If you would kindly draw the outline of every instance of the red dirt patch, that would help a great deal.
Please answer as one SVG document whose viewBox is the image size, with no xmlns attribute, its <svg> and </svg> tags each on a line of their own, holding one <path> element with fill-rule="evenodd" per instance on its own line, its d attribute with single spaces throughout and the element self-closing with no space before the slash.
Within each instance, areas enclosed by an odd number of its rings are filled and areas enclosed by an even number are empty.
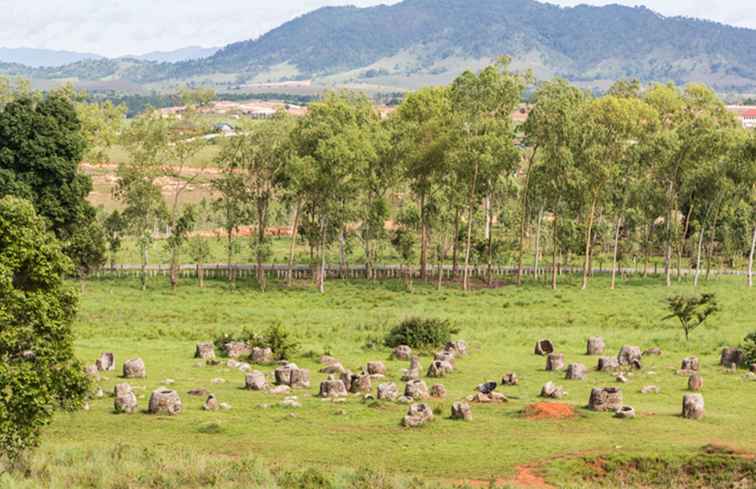
<svg viewBox="0 0 756 489">
<path fill-rule="evenodd" d="M 525 416 L 529 419 L 535 420 L 544 419 L 557 419 L 573 417 L 575 414 L 573 407 L 567 404 L 559 403 L 554 403 L 542 402 L 527 406 L 524 411 Z"/>
<path fill-rule="evenodd" d="M 541 477 L 532 471 L 532 467 L 526 466 L 519 466 L 517 469 L 517 473 L 514 480 L 514 484 L 521 487 L 530 488 L 550 489 L 554 489 L 554 487 L 550 485 Z"/>
</svg>

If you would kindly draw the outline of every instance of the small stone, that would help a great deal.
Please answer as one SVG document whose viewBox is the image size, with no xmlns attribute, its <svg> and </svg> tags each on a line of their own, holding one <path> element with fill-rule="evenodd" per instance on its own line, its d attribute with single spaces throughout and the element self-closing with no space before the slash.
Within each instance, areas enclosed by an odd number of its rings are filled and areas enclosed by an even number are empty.
<svg viewBox="0 0 756 489">
<path fill-rule="evenodd" d="M 338 363 L 338 361 L 336 358 L 329 355 L 322 355 L 319 359 L 319 363 L 325 365 L 329 365 L 334 363 Z"/>
<path fill-rule="evenodd" d="M 393 349 L 392 353 L 392 357 L 397 360 L 401 360 L 406 361 L 412 359 L 412 350 L 409 346 L 405 345 L 399 345 Z"/>
<path fill-rule="evenodd" d="M 175 381 L 174 379 L 166 378 L 168 379 L 164 379 L 163 384 L 166 385 L 171 385 L 175 383 Z"/>
<path fill-rule="evenodd" d="M 211 381 L 212 384 L 222 384 L 226 383 L 226 380 L 222 378 L 215 378 L 211 379 Z"/>
<path fill-rule="evenodd" d="M 372 361 L 367 363 L 367 373 L 370 375 L 386 375 L 386 369 L 384 363 L 380 361 Z"/>
<path fill-rule="evenodd" d="M 565 393 L 563 389 L 550 381 L 543 385 L 540 395 L 541 397 L 558 399 L 564 397 Z"/>
<path fill-rule="evenodd" d="M 149 412 L 152 414 L 162 414 L 175 415 L 180 413 L 182 409 L 182 402 L 177 392 L 173 390 L 163 389 L 157 389 L 151 393 L 149 404 Z"/>
<path fill-rule="evenodd" d="M 269 391 L 270 394 L 277 395 L 285 394 L 289 393 L 291 389 L 290 387 L 285 385 L 280 385 L 282 386 L 276 386 L 271 388 Z"/>
<path fill-rule="evenodd" d="M 94 397 L 97 398 L 103 398 L 105 394 L 102 388 L 98 386 L 95 392 Z"/>
<path fill-rule="evenodd" d="M 568 365 L 566 372 L 566 379 L 573 380 L 584 380 L 587 375 L 587 369 L 585 365 L 578 363 L 573 363 Z"/>
<path fill-rule="evenodd" d="M 743 351 L 737 348 L 724 348 L 721 353 L 720 360 L 720 365 L 727 367 L 736 367 L 742 363 L 743 363 Z"/>
<path fill-rule="evenodd" d="M 599 355 L 603 353 L 605 348 L 605 343 L 603 337 L 590 337 L 587 341 L 587 355 Z"/>
<path fill-rule="evenodd" d="M 555 350 L 554 344 L 548 339 L 540 339 L 536 344 L 534 350 L 534 354 L 544 356 L 554 352 Z"/>
<path fill-rule="evenodd" d="M 704 415 L 704 397 L 700 394 L 685 394 L 683 398 L 682 417 L 689 419 L 701 419 Z"/>
<path fill-rule="evenodd" d="M 127 360 L 123 366 L 123 378 L 146 378 L 146 369 L 144 361 L 140 357 L 135 359 Z"/>
<path fill-rule="evenodd" d="M 457 340 L 455 341 L 451 341 L 446 344 L 445 349 L 446 351 L 450 351 L 459 356 L 465 356 L 467 353 L 467 346 L 464 340 Z"/>
<path fill-rule="evenodd" d="M 209 393 L 207 389 L 201 388 L 195 388 L 188 391 L 187 394 L 191 396 L 198 397 L 205 397 L 209 395 Z"/>
<path fill-rule="evenodd" d="M 433 413 L 431 407 L 425 403 L 416 403 L 410 405 L 407 415 L 403 419 L 403 426 L 412 428 L 422 426 L 433 419 Z"/>
<path fill-rule="evenodd" d="M 226 365 L 228 368 L 237 369 L 241 364 L 242 363 L 237 360 L 232 358 L 233 359 L 229 359 L 226 363 Z"/>
<path fill-rule="evenodd" d="M 300 402 L 299 403 L 296 397 L 287 397 L 279 404 L 283 407 L 288 408 L 294 408 L 294 409 L 303 407 L 302 406 Z"/>
<path fill-rule="evenodd" d="M 264 373 L 256 370 L 246 374 L 245 379 L 245 388 L 249 390 L 254 390 L 258 391 L 263 390 L 268 386 L 266 377 Z"/>
<path fill-rule="evenodd" d="M 420 380 L 414 380 L 408 382 L 405 387 L 405 396 L 409 397 L 415 400 L 424 400 L 430 398 L 429 392 L 427 386 L 424 381 Z"/>
<path fill-rule="evenodd" d="M 686 372 L 695 372 L 699 371 L 700 367 L 700 363 L 698 357 L 690 356 L 692 357 L 687 357 L 682 360 L 681 365 L 681 371 Z"/>
<path fill-rule="evenodd" d="M 215 345 L 211 342 L 201 342 L 196 345 L 195 354 L 195 358 L 199 358 L 205 360 L 210 360 L 215 359 Z"/>
<path fill-rule="evenodd" d="M 253 364 L 264 365 L 269 364 L 273 362 L 273 353 L 271 348 L 265 347 L 267 348 L 253 347 L 250 358 Z"/>
<path fill-rule="evenodd" d="M 503 385 L 514 386 L 519 384 L 519 380 L 517 374 L 513 372 L 511 372 L 506 374 L 502 377 L 501 384 Z"/>
<path fill-rule="evenodd" d="M 406 396 L 402 396 L 398 398 L 397 401 L 400 404 L 409 404 L 415 401 L 414 400 L 412 397 Z"/>
<path fill-rule="evenodd" d="M 472 411 L 470 405 L 466 402 L 462 402 L 458 401 L 453 403 L 451 409 L 451 419 L 460 419 L 466 421 L 472 421 Z"/>
<path fill-rule="evenodd" d="M 655 385 L 648 385 L 641 388 L 641 393 L 644 394 L 657 394 L 661 392 L 660 388 Z"/>
<path fill-rule="evenodd" d="M 382 400 L 395 401 L 399 396 L 397 385 L 394 383 L 384 383 L 377 386 L 377 399 Z"/>
<path fill-rule="evenodd" d="M 597 370 L 604 372 L 611 371 L 615 370 L 619 368 L 619 362 L 617 358 L 609 357 L 599 357 L 598 362 Z"/>
<path fill-rule="evenodd" d="M 96 365 L 89 365 L 85 367 L 85 372 L 87 376 L 95 380 L 100 380 L 99 370 L 98 369 Z"/>
<path fill-rule="evenodd" d="M 546 370 L 551 371 L 560 370 L 564 368 L 564 355 L 561 353 L 551 353 L 547 355 Z"/>
<path fill-rule="evenodd" d="M 202 407 L 203 410 L 208 411 L 217 411 L 220 407 L 219 403 L 216 397 L 212 394 L 211 393 L 205 402 Z"/>
<path fill-rule="evenodd" d="M 596 411 L 615 411 L 621 408 L 623 399 L 621 390 L 614 387 L 607 387 L 605 388 L 594 388 L 592 389 L 588 405 L 589 409 Z"/>
<path fill-rule="evenodd" d="M 442 350 L 434 354 L 434 361 L 447 362 L 453 366 L 455 362 L 456 355 L 455 351 L 451 350 Z"/>
<path fill-rule="evenodd" d="M 111 352 L 103 352 L 100 356 L 96 361 L 96 366 L 99 371 L 111 371 L 115 370 L 115 363 L 114 354 Z"/>
<path fill-rule="evenodd" d="M 641 362 L 642 354 L 640 348 L 636 346 L 625 345 L 619 351 L 617 359 L 620 366 L 628 365 L 633 367 L 637 369 L 641 369 Z"/>
<path fill-rule="evenodd" d="M 695 373 L 690 376 L 688 380 L 688 389 L 691 391 L 697 392 L 702 390 L 704 383 L 703 377 L 699 374 Z"/>
<path fill-rule="evenodd" d="M 338 362 L 334 362 L 329 364 L 328 364 L 319 370 L 320 373 L 331 374 L 340 374 L 346 371 L 342 364 Z"/>
<path fill-rule="evenodd" d="M 442 399 L 446 397 L 447 391 L 444 385 L 440 384 L 433 384 L 430 389 L 430 396 L 433 398 Z"/>
<path fill-rule="evenodd" d="M 482 393 L 485 394 L 489 394 L 495 390 L 497 386 L 497 382 L 490 381 L 478 385 L 476 388 L 477 391 Z"/>
<path fill-rule="evenodd" d="M 634 408 L 630 406 L 623 406 L 615 412 L 615 417 L 623 419 L 628 419 L 635 418 L 636 414 Z"/>
<path fill-rule="evenodd" d="M 662 352 L 661 348 L 657 347 L 653 347 L 644 351 L 642 355 L 645 356 L 661 356 Z"/>
<path fill-rule="evenodd" d="M 220 406 L 221 410 L 227 411 L 232 409 L 232 407 L 229 403 L 223 402 L 219 404 L 221 405 Z"/>
<path fill-rule="evenodd" d="M 627 383 L 630 381 L 629 380 L 624 373 L 618 373 L 615 378 L 616 381 L 622 383 Z"/>
</svg>

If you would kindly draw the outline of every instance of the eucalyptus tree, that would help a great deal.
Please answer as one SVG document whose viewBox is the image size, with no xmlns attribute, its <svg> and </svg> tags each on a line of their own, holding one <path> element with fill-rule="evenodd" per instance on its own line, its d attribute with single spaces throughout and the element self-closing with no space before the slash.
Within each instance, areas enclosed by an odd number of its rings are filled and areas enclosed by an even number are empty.
<svg viewBox="0 0 756 489">
<path fill-rule="evenodd" d="M 468 197 L 466 202 L 467 220 L 463 290 L 469 290 L 469 268 L 475 210 L 480 201 L 491 194 L 494 184 L 502 174 L 513 174 L 521 157 L 514 143 L 514 131 L 511 115 L 521 100 L 523 91 L 532 79 L 532 75 L 514 73 L 509 70 L 509 58 L 503 57 L 495 64 L 484 69 L 477 75 L 466 71 L 454 81 L 450 89 L 451 106 L 455 113 L 454 129 L 455 147 L 451 154 L 453 171 L 459 175 L 459 181 L 464 183 Z"/>
<path fill-rule="evenodd" d="M 557 289 L 559 224 L 562 213 L 566 208 L 565 204 L 574 186 L 575 162 L 572 143 L 578 132 L 577 116 L 580 109 L 587 101 L 587 96 L 582 91 L 563 80 L 558 79 L 540 84 L 534 95 L 534 105 L 524 126 L 526 141 L 535 154 L 530 158 L 526 173 L 527 177 L 524 189 L 522 220 L 527 219 L 529 203 L 535 194 L 542 204 L 542 208 L 550 212 L 553 247 L 551 287 Z M 518 259 L 518 276 L 522 276 L 522 258 L 525 246 L 525 228 L 522 222 L 520 233 Z"/>
<path fill-rule="evenodd" d="M 405 177 L 418 200 L 420 226 L 420 278 L 425 280 L 427 271 L 429 233 L 429 209 L 436 207 L 436 201 L 443 186 L 443 180 L 448 169 L 449 133 L 452 111 L 449 89 L 445 87 L 431 87 L 422 89 L 407 96 L 398 109 L 398 129 L 402 134 L 399 144 Z"/>
<path fill-rule="evenodd" d="M 290 160 L 295 157 L 295 149 L 291 142 L 291 136 L 295 123 L 293 119 L 281 111 L 270 120 L 254 124 L 244 128 L 244 132 L 234 137 L 228 138 L 218 158 L 219 162 L 226 168 L 238 171 L 242 178 L 246 196 L 250 199 L 255 210 L 256 231 L 253 240 L 253 249 L 256 261 L 256 276 L 259 287 L 264 291 L 266 286 L 266 278 L 263 268 L 264 261 L 271 255 L 270 242 L 267 233 L 271 205 L 278 195 L 281 180 Z"/>
<path fill-rule="evenodd" d="M 225 239 L 227 277 L 230 287 L 234 287 L 236 283 L 236 270 L 234 266 L 234 257 L 240 252 L 239 237 L 239 228 L 250 221 L 251 209 L 243 175 L 236 171 L 235 167 L 220 165 L 221 175 L 212 181 L 212 187 L 215 193 L 215 197 L 211 203 L 217 223 L 222 229 Z"/>
<path fill-rule="evenodd" d="M 377 152 L 368 127 L 377 123 L 379 118 L 369 100 L 362 95 L 329 93 L 320 101 L 311 105 L 307 115 L 299 121 L 293 133 L 293 142 L 307 170 L 302 179 L 302 191 L 317 226 L 318 254 L 319 260 L 318 287 L 322 294 L 325 290 L 325 278 L 326 252 L 329 244 L 342 233 L 346 224 L 352 221 L 356 214 L 351 204 L 356 203 L 363 184 L 358 175 L 364 175 L 366 166 L 377 158 Z"/>
</svg>

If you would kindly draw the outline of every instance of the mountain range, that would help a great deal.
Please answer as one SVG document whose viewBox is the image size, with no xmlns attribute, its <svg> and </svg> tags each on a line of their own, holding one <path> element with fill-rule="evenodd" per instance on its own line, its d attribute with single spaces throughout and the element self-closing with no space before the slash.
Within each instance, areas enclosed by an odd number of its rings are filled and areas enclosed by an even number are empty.
<svg viewBox="0 0 756 489">
<path fill-rule="evenodd" d="M 709 21 L 682 17 L 665 17 L 645 7 L 625 7 L 620 5 L 561 7 L 532 0 L 407 0 L 390 6 L 321 8 L 290 21 L 256 39 L 231 44 L 206 57 L 176 62 L 167 57 L 156 61 L 139 59 L 88 59 L 57 67 L 29 67 L 18 64 L 0 64 L 0 73 L 23 75 L 34 79 L 110 83 L 117 81 L 144 89 L 157 90 L 182 83 L 209 84 L 221 89 L 236 90 L 267 84 L 299 82 L 319 86 L 356 86 L 382 90 L 412 89 L 422 85 L 447 83 L 464 70 L 481 68 L 502 55 L 510 55 L 515 69 L 532 69 L 538 78 L 562 77 L 585 86 L 603 88 L 618 79 L 635 78 L 645 82 L 706 82 L 721 91 L 756 93 L 756 30 L 734 27 Z"/>
<path fill-rule="evenodd" d="M 82 52 L 21 47 L 17 48 L 8 48 L 0 47 L 0 63 L 24 65 L 33 68 L 47 68 L 58 67 L 87 60 L 102 60 L 107 58 L 98 54 Z M 197 46 L 191 46 L 174 50 L 156 51 L 138 55 L 129 55 L 120 57 L 115 59 L 133 59 L 145 61 L 164 62 L 179 62 L 199 59 L 211 56 L 221 48 L 208 48 Z"/>
</svg>

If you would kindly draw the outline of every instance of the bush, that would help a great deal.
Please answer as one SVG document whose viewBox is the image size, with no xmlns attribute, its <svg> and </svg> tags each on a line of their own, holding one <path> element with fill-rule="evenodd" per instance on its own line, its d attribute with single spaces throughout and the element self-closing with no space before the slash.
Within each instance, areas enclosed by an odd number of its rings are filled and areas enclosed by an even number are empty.
<svg viewBox="0 0 756 489">
<path fill-rule="evenodd" d="M 744 355 L 743 360 L 746 366 L 749 366 L 756 363 L 756 330 L 747 335 L 744 340 L 743 344 L 741 345 L 741 349 Z"/>
<path fill-rule="evenodd" d="M 448 320 L 435 319 L 409 318 L 393 328 L 386 336 L 384 342 L 385 345 L 392 348 L 401 345 L 407 345 L 415 349 L 424 350 L 440 347 L 451 341 L 451 336 L 458 333 L 458 329 L 452 328 Z"/>
<path fill-rule="evenodd" d="M 283 360 L 290 359 L 299 349 L 299 344 L 283 326 L 279 324 L 274 324 L 267 329 L 264 333 L 260 334 L 252 330 L 245 328 L 238 334 L 230 333 L 226 332 L 219 335 L 214 339 L 214 343 L 217 348 L 222 349 L 224 345 L 230 342 L 243 342 L 253 348 L 257 347 L 262 348 L 270 348 L 277 360 Z"/>
</svg>

